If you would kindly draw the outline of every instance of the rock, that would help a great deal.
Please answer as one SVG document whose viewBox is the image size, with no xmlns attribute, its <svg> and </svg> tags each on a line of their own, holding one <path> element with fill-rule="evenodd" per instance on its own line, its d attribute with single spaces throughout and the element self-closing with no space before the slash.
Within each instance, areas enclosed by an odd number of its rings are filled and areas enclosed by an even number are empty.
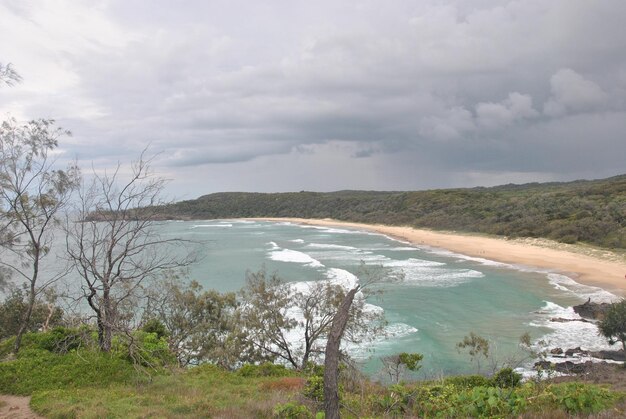
<svg viewBox="0 0 626 419">
<path fill-rule="evenodd" d="M 596 320 L 603 320 L 607 312 L 612 305 L 609 303 L 593 303 L 590 298 L 584 304 L 573 306 L 573 310 L 582 317 L 587 319 Z"/>
<path fill-rule="evenodd" d="M 579 322 L 592 323 L 588 320 L 583 318 L 579 319 L 575 319 L 557 318 L 551 318 L 550 322 L 558 322 L 562 323 L 569 322 Z"/>
<path fill-rule="evenodd" d="M 622 362 L 626 362 L 626 353 L 622 350 L 613 351 L 609 350 L 603 350 L 595 352 L 590 352 L 589 354 L 591 357 L 608 360 L 618 361 Z"/>
<path fill-rule="evenodd" d="M 563 353 L 563 349 L 558 347 L 550 350 L 550 354 L 555 355 L 562 355 Z"/>
<path fill-rule="evenodd" d="M 542 361 L 535 363 L 535 369 L 540 370 L 550 370 L 566 374 L 584 374 L 592 370 L 594 364 L 590 361 L 583 363 L 575 363 L 571 361 L 568 361 L 556 363 L 552 363 L 548 361 Z"/>
<path fill-rule="evenodd" d="M 581 347 L 577 347 L 575 348 L 569 349 L 565 351 L 565 356 L 569 357 L 578 356 L 588 356 L 589 352 L 585 350 L 584 351 Z"/>
</svg>

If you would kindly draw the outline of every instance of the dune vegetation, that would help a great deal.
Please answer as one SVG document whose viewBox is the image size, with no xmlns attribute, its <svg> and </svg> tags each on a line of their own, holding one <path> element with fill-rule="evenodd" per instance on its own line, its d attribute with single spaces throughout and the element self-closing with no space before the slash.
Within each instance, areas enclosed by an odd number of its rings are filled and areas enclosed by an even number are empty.
<svg viewBox="0 0 626 419">
<path fill-rule="evenodd" d="M 166 206 L 162 211 L 163 216 L 170 218 L 208 219 L 246 217 L 286 217 L 320 219 L 329 218 L 345 221 L 394 225 L 405 225 L 413 227 L 487 234 L 514 237 L 542 237 L 566 243 L 585 243 L 607 248 L 626 249 L 626 175 L 601 180 L 560 183 L 535 183 L 520 185 L 506 185 L 488 188 L 448 189 L 404 192 L 342 191 L 326 193 L 307 192 L 281 193 L 216 193 Z"/>
</svg>

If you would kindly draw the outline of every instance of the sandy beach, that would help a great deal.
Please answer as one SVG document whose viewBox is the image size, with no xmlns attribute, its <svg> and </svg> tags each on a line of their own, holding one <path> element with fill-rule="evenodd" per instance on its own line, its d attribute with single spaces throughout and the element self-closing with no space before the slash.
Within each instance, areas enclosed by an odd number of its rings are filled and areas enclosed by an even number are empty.
<svg viewBox="0 0 626 419">
<path fill-rule="evenodd" d="M 344 227 L 376 232 L 417 245 L 422 245 L 445 249 L 462 254 L 512 264 L 545 269 L 564 274 L 583 284 L 601 287 L 623 297 L 626 296 L 626 256 L 606 250 L 589 248 L 577 245 L 567 245 L 542 239 L 521 239 L 509 240 L 502 238 L 417 229 L 403 226 L 391 226 L 345 222 L 328 219 L 264 218 L 256 220 L 279 221 L 321 226 Z"/>
</svg>

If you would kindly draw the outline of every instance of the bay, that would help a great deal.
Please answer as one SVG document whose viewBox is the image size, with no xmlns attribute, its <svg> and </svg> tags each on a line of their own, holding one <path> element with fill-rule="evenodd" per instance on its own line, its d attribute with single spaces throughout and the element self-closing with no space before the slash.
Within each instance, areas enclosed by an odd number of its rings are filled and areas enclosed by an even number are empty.
<svg viewBox="0 0 626 419">
<path fill-rule="evenodd" d="M 201 260 L 190 268 L 189 278 L 196 280 L 206 288 L 223 292 L 239 290 L 245 283 L 246 271 L 267 270 L 290 282 L 324 280 L 333 275 L 357 275 L 361 261 L 369 265 L 381 265 L 404 274 L 404 280 L 380 284 L 384 295 L 368 302 L 384 309 L 388 321 L 387 338 L 374 336 L 371 342 L 347 349 L 367 374 L 376 375 L 381 367 L 380 357 L 401 352 L 418 352 L 425 355 L 420 377 L 437 377 L 443 375 L 476 372 L 467 355 L 457 352 L 456 343 L 472 332 L 489 339 L 494 359 L 501 362 L 510 357 L 523 358 L 518 346 L 518 338 L 527 331 L 535 344 L 543 340 L 547 347 L 569 347 L 582 346 L 587 349 L 601 349 L 609 347 L 593 325 L 579 322 L 558 323 L 549 321 L 554 317 L 577 318 L 570 307 L 593 296 L 594 300 L 611 300 L 616 297 L 598 288 L 581 285 L 558 273 L 498 263 L 451 253 L 444 250 L 407 244 L 379 234 L 348 229 L 308 226 L 277 222 L 237 220 L 170 221 L 161 227 L 163 234 L 200 242 Z M 531 360 L 526 360 L 524 367 L 530 368 Z"/>
</svg>

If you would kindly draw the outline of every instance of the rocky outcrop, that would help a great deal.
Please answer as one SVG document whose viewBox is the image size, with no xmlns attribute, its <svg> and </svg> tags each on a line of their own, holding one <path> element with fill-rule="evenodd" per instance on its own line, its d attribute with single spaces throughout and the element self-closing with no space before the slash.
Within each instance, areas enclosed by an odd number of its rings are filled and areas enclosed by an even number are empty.
<svg viewBox="0 0 626 419">
<path fill-rule="evenodd" d="M 609 303 L 597 303 L 591 302 L 591 299 L 587 299 L 589 300 L 583 304 L 574 306 L 573 305 L 573 309 L 577 314 L 586 319 L 597 320 L 603 320 L 607 312 L 612 305 Z"/>
<path fill-rule="evenodd" d="M 593 361 L 588 361 L 584 363 L 576 363 L 569 361 L 554 363 L 547 361 L 541 361 L 534 364 L 536 370 L 553 371 L 565 374 L 584 374 L 590 371 L 593 367 Z"/>
<path fill-rule="evenodd" d="M 602 351 L 589 352 L 589 356 L 596 358 L 607 360 L 617 361 L 622 362 L 626 362 L 626 353 L 622 350 L 615 351 L 605 350 L 600 350 Z"/>
<path fill-rule="evenodd" d="M 550 322 L 557 322 L 561 323 L 570 322 L 576 322 L 591 323 L 590 320 L 584 319 L 585 318 L 577 319 L 572 319 L 556 317 L 555 318 L 551 318 Z"/>
</svg>

